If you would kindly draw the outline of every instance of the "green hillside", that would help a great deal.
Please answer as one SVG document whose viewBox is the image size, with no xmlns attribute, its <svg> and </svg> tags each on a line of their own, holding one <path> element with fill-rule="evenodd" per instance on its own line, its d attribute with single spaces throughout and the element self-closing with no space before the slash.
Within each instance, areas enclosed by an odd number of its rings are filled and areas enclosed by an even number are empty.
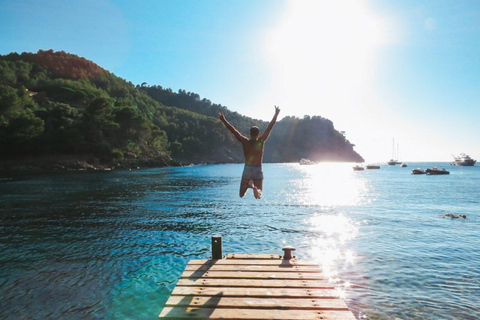
<svg viewBox="0 0 480 320">
<path fill-rule="evenodd" d="M 108 162 L 131 158 L 163 158 L 196 163 L 241 162 L 243 157 L 241 148 L 217 118 L 218 112 L 223 112 L 231 123 L 246 134 L 254 123 L 262 129 L 266 127 L 267 122 L 252 119 L 230 111 L 225 107 L 202 98 L 197 94 L 181 90 L 177 92 L 157 86 L 135 85 L 118 77 L 88 60 L 68 53 L 49 50 L 35 53 L 12 54 L 0 56 L 0 153 L 2 158 L 42 156 L 47 155 L 93 156 L 103 162 Z M 306 158 L 314 160 L 363 161 L 343 135 L 336 131 L 331 121 L 318 116 L 301 118 L 287 117 L 278 122 L 266 147 L 265 162 L 291 162 Z"/>
</svg>

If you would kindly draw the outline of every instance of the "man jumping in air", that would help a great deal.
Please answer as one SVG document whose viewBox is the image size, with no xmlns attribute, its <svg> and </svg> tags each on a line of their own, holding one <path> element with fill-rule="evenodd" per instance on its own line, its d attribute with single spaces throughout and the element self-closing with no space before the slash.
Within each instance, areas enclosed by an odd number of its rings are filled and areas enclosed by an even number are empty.
<svg viewBox="0 0 480 320">
<path fill-rule="evenodd" d="M 260 131 L 257 126 L 253 126 L 250 130 L 250 139 L 249 139 L 238 132 L 224 117 L 223 113 L 219 113 L 219 118 L 224 124 L 234 135 L 238 141 L 242 144 L 245 160 L 245 165 L 240 186 L 240 197 L 244 196 L 248 188 L 252 188 L 256 199 L 260 199 L 262 195 L 263 180 L 262 163 L 265 140 L 267 140 L 280 112 L 280 108 L 275 105 L 275 114 L 262 136 L 260 136 Z"/>
</svg>

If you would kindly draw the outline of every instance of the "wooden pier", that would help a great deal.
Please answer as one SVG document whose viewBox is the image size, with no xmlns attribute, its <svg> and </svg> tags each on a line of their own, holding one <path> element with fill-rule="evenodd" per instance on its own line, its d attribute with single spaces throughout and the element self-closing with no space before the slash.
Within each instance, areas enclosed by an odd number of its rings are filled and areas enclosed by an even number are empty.
<svg viewBox="0 0 480 320">
<path fill-rule="evenodd" d="M 160 315 L 158 319 L 229 319 L 233 320 L 248 319 L 262 320 L 267 319 L 287 319 L 306 320 L 316 319 L 355 320 L 354 315 L 350 312 L 343 299 L 339 298 L 333 287 L 325 278 L 317 263 L 305 261 L 300 261 L 291 256 L 292 247 L 284 248 L 285 253 L 283 257 L 275 254 L 229 254 L 222 260 L 221 247 L 221 237 L 212 237 L 212 260 L 191 260 L 188 264 Z"/>
</svg>

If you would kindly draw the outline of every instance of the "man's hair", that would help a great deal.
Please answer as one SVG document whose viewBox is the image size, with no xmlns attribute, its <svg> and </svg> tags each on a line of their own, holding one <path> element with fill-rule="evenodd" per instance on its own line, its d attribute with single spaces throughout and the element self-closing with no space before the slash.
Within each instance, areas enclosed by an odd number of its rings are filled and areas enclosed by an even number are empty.
<svg viewBox="0 0 480 320">
<path fill-rule="evenodd" d="M 257 137 L 259 135 L 260 131 L 258 127 L 256 126 L 252 126 L 254 127 L 251 127 L 250 131 L 250 135 L 253 137 Z"/>
</svg>

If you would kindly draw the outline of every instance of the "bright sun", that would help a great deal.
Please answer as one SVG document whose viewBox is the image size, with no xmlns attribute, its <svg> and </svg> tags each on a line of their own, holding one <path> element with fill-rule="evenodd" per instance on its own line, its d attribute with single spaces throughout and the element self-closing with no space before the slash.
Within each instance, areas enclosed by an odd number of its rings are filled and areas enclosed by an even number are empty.
<svg viewBox="0 0 480 320">
<path fill-rule="evenodd" d="M 364 94 L 366 84 L 370 76 L 372 58 L 374 49 L 385 40 L 381 22 L 367 12 L 366 2 L 353 0 L 341 1 L 293 1 L 289 2 L 284 16 L 274 30 L 267 35 L 266 47 L 275 75 L 275 100 L 293 108 L 291 114 L 301 115 L 297 112 L 311 115 L 318 114 L 329 117 L 335 117 L 336 112 L 344 112 L 350 108 L 359 95 Z M 298 110 L 298 105 L 306 109 Z M 317 110 L 320 104 L 323 111 Z M 324 109 L 326 106 L 330 111 Z"/>
</svg>

